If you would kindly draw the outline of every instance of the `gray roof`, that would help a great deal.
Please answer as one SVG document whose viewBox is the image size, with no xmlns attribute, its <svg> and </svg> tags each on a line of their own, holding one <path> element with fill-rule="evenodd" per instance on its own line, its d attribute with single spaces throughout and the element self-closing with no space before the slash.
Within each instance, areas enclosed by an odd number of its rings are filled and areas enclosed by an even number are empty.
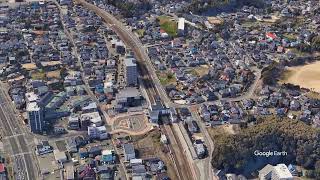
<svg viewBox="0 0 320 180">
<path fill-rule="evenodd" d="M 133 97 L 137 97 L 141 96 L 141 95 L 138 89 L 133 87 L 128 87 L 120 91 L 117 95 L 117 99 L 126 98 Z"/>
<path fill-rule="evenodd" d="M 135 153 L 133 144 L 129 143 L 131 144 L 123 144 L 124 152 L 127 154 L 134 154 Z"/>
<path fill-rule="evenodd" d="M 97 108 L 97 104 L 94 102 L 89 103 L 87 106 L 86 106 L 82 108 L 82 110 L 86 110 L 95 109 Z"/>
<path fill-rule="evenodd" d="M 272 172 L 273 168 L 273 166 L 269 164 L 267 164 L 264 168 L 259 171 L 259 176 L 265 176 L 271 172 Z"/>
<path fill-rule="evenodd" d="M 136 166 L 132 166 L 132 172 L 134 173 L 138 173 L 138 174 L 142 173 L 146 173 L 146 170 L 144 165 L 134 165 Z"/>
<path fill-rule="evenodd" d="M 136 59 L 134 58 L 128 58 L 124 59 L 124 62 L 125 66 L 128 66 L 126 67 L 131 66 L 136 66 Z"/>
</svg>

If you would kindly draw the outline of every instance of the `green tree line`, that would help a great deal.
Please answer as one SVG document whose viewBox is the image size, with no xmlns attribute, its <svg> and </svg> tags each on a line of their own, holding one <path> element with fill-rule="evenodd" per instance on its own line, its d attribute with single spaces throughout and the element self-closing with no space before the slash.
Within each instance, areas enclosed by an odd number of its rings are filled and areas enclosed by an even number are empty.
<svg viewBox="0 0 320 180">
<path fill-rule="evenodd" d="M 151 5 L 149 1 L 150 0 L 139 0 L 135 2 L 124 0 L 107 0 L 107 4 L 110 4 L 116 7 L 121 10 L 121 13 L 126 17 L 131 17 L 139 15 L 143 12 L 151 9 Z"/>
<path fill-rule="evenodd" d="M 263 0 L 192 0 L 192 2 L 188 10 L 194 12 L 200 12 L 210 8 L 217 8 L 225 6 L 233 6 L 237 8 L 238 7 L 245 6 L 243 5 L 251 6 L 260 7 L 258 8 L 264 7 L 265 4 Z"/>
<path fill-rule="evenodd" d="M 240 173 L 246 172 L 249 166 L 255 165 L 254 171 L 259 170 L 267 164 L 272 164 L 283 163 L 288 164 L 290 163 L 300 165 L 308 169 L 315 169 L 319 167 L 320 163 L 320 135 L 319 130 L 313 128 L 300 121 L 285 119 L 268 118 L 270 119 L 263 120 L 255 126 L 249 127 L 242 130 L 239 134 L 233 135 L 224 134 L 214 136 L 215 146 L 212 158 L 212 165 L 216 168 L 225 170 L 229 172 Z M 288 154 L 284 156 L 266 158 L 264 157 L 255 156 L 253 152 L 257 150 L 262 151 L 284 151 Z M 315 175 L 319 175 L 316 172 Z"/>
</svg>

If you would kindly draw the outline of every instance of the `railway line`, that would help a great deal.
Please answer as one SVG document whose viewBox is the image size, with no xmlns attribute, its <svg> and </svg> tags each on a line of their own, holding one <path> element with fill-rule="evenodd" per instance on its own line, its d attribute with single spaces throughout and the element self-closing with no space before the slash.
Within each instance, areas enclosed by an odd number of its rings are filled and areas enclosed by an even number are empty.
<svg viewBox="0 0 320 180">
<path fill-rule="evenodd" d="M 160 127 L 161 132 L 166 135 L 169 139 L 169 145 L 167 145 L 167 147 L 169 151 L 168 155 L 174 166 L 176 170 L 179 180 L 188 180 L 192 178 L 190 177 L 194 177 L 190 173 L 190 168 L 186 158 L 181 151 L 183 148 L 181 143 L 176 139 L 178 139 L 177 135 L 173 131 L 171 126 L 167 124 L 161 124 Z M 147 93 L 149 99 L 151 104 L 161 103 L 161 105 L 163 105 L 156 89 L 146 68 L 143 64 L 139 64 L 139 68 L 140 74 L 142 77 L 143 83 Z M 159 99 L 159 101 L 156 100 Z"/>
<path fill-rule="evenodd" d="M 121 22 L 116 19 L 110 14 L 94 5 L 89 3 L 84 0 L 76 0 L 80 3 L 85 7 L 95 12 L 98 16 L 102 17 L 107 24 L 109 24 L 110 28 L 114 30 L 120 38 L 127 46 L 131 48 L 135 55 L 140 73 L 141 78 L 151 105 L 159 104 L 165 107 L 170 104 L 170 101 L 166 95 L 160 83 L 158 78 L 156 78 L 156 74 L 154 69 L 147 54 L 143 48 L 142 43 L 132 33 L 125 29 Z M 188 158 L 184 154 L 184 149 L 181 144 L 177 135 L 175 135 L 174 130 L 170 125 L 162 125 L 160 128 L 163 133 L 168 137 L 170 142 L 172 142 L 177 146 L 173 147 L 170 143 L 170 156 L 174 164 L 179 175 L 178 176 L 180 180 L 191 180 L 197 178 L 189 173 L 194 172 L 192 167 L 190 167 L 190 163 L 188 163 Z"/>
<path fill-rule="evenodd" d="M 189 180 L 194 179 L 194 177 L 191 172 L 191 167 L 190 167 L 186 157 L 184 155 L 184 151 L 180 151 L 183 150 L 182 144 L 178 141 L 177 140 L 178 137 L 177 136 L 172 129 L 173 128 L 169 125 L 161 125 L 160 127 L 161 131 L 169 137 L 169 151 L 170 155 L 172 155 L 174 160 L 174 164 L 177 168 L 178 170 L 177 172 L 179 179 L 185 180 Z"/>
</svg>

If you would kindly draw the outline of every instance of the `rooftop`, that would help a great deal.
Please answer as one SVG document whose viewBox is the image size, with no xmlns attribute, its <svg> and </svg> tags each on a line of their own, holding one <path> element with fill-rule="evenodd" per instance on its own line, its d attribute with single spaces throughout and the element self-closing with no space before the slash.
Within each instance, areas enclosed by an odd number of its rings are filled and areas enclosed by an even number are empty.
<svg viewBox="0 0 320 180">
<path fill-rule="evenodd" d="M 274 170 L 277 175 L 278 175 L 279 179 L 286 179 L 293 178 L 293 177 L 288 168 L 285 164 L 279 164 L 275 166 L 274 165 Z"/>
<path fill-rule="evenodd" d="M 120 91 L 119 92 L 117 95 L 117 99 L 123 98 L 136 97 L 141 96 L 141 95 L 138 89 L 134 87 L 128 87 Z"/>
<path fill-rule="evenodd" d="M 0 165 L 0 173 L 3 173 L 5 170 L 5 166 L 2 162 Z"/>
<path fill-rule="evenodd" d="M 86 106 L 82 108 L 83 112 L 84 110 L 97 109 L 97 104 L 94 102 L 92 102 L 90 103 Z"/>
<path fill-rule="evenodd" d="M 124 62 L 125 66 L 129 67 L 130 66 L 136 66 L 136 59 L 134 58 L 127 58 L 123 60 L 125 61 Z"/>
<path fill-rule="evenodd" d="M 28 103 L 27 106 L 26 110 L 29 111 L 39 111 L 40 109 L 40 108 L 37 103 L 38 102 L 30 102 L 32 103 Z"/>
<path fill-rule="evenodd" d="M 41 62 L 41 65 L 44 67 L 49 66 L 54 66 L 63 64 L 59 61 L 49 61 L 47 62 Z"/>
<path fill-rule="evenodd" d="M 91 122 L 95 124 L 97 123 L 101 123 L 102 121 L 101 117 L 99 113 L 100 112 L 93 112 L 89 113 L 86 113 L 81 115 L 81 119 L 85 118 L 89 118 Z"/>
<path fill-rule="evenodd" d="M 131 154 L 135 153 L 133 144 L 123 144 L 123 147 L 126 154 Z"/>
<path fill-rule="evenodd" d="M 113 154 L 113 150 L 105 149 L 107 150 L 103 150 L 102 153 L 102 155 L 112 155 Z"/>
<path fill-rule="evenodd" d="M 28 101 L 31 102 L 37 101 L 39 99 L 38 95 L 33 92 L 28 92 L 30 93 L 26 93 L 25 95 Z"/>
<path fill-rule="evenodd" d="M 184 30 L 185 26 L 185 18 L 179 18 L 178 25 L 178 29 L 183 30 Z"/>
</svg>

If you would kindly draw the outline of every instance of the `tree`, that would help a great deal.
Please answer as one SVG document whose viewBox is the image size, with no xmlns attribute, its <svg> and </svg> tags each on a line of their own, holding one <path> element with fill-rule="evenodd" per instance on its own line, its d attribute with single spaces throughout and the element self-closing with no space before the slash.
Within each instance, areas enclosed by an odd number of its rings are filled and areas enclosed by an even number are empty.
<svg viewBox="0 0 320 180">
<path fill-rule="evenodd" d="M 314 170 L 306 170 L 305 172 L 305 176 L 308 178 L 314 178 L 315 177 L 314 174 Z"/>
<path fill-rule="evenodd" d="M 315 170 L 314 175 L 316 179 L 320 179 L 320 160 L 318 160 L 315 164 Z"/>
<path fill-rule="evenodd" d="M 316 36 L 314 36 L 311 41 L 311 46 L 312 50 L 319 51 L 320 49 L 320 35 Z"/>
<path fill-rule="evenodd" d="M 243 173 L 248 166 L 253 166 L 253 171 L 261 168 L 267 164 L 283 163 L 288 164 L 297 164 L 309 169 L 317 169 L 320 163 L 316 161 L 320 159 L 320 144 L 319 140 L 320 134 L 317 130 L 307 125 L 300 121 L 285 119 L 282 120 L 274 118 L 261 119 L 261 118 L 256 121 L 257 125 L 242 129 L 240 133 L 235 135 L 221 134 L 218 136 L 213 137 L 215 140 L 215 148 L 212 155 L 212 162 L 213 167 L 235 173 Z M 283 151 L 287 152 L 287 156 L 281 156 L 266 158 L 253 155 L 255 150 L 266 151 Z M 254 166 L 258 163 L 259 161 L 260 165 Z"/>
</svg>

